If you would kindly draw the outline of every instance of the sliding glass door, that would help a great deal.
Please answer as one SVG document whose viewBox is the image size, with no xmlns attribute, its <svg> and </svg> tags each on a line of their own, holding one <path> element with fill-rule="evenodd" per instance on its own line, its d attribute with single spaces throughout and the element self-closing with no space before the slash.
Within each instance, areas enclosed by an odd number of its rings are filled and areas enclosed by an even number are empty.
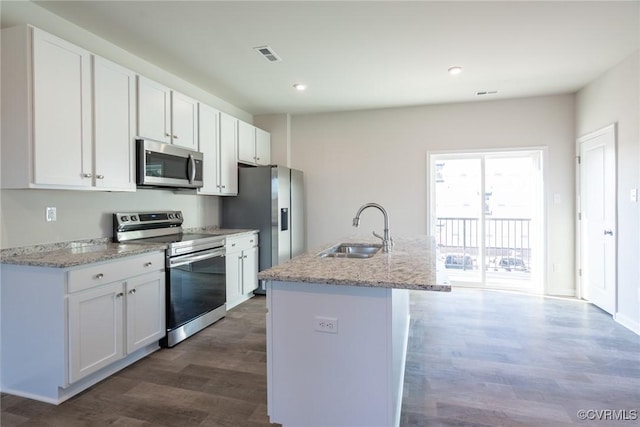
<svg viewBox="0 0 640 427">
<path fill-rule="evenodd" d="M 430 224 L 437 243 L 444 270 L 452 284 L 537 292 L 541 291 L 541 270 L 542 190 L 541 151 L 527 151 L 430 155 L 431 183 L 431 212 Z"/>
</svg>

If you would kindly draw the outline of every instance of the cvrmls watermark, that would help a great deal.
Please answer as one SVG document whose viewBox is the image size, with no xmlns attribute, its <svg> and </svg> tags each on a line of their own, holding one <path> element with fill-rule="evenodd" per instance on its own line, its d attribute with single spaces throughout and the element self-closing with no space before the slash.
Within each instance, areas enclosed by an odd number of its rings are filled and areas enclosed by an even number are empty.
<svg viewBox="0 0 640 427">
<path fill-rule="evenodd" d="M 636 409 L 629 410 L 625 409 L 620 410 L 612 409 L 591 409 L 587 410 L 578 410 L 577 415 L 578 419 L 582 420 L 599 421 L 635 421 L 640 419 L 638 410 Z"/>
</svg>

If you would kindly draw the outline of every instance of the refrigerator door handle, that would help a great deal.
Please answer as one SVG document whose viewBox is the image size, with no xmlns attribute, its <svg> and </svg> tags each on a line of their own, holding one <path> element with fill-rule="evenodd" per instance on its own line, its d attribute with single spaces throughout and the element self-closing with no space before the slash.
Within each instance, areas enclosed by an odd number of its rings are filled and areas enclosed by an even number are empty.
<svg viewBox="0 0 640 427">
<path fill-rule="evenodd" d="M 289 230 L 289 212 L 288 208 L 282 208 L 280 214 L 281 214 L 280 223 L 280 229 L 281 231 L 285 231 Z"/>
</svg>

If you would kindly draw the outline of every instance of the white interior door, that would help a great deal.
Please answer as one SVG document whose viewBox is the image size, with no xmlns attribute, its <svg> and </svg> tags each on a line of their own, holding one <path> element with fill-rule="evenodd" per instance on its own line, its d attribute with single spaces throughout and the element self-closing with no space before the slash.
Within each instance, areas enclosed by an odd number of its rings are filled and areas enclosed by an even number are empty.
<svg viewBox="0 0 640 427">
<path fill-rule="evenodd" d="M 616 170 L 615 125 L 610 126 L 578 139 L 580 161 L 579 168 L 580 190 L 580 207 L 579 260 L 582 297 L 611 314 L 615 313 L 616 291 Z"/>
</svg>

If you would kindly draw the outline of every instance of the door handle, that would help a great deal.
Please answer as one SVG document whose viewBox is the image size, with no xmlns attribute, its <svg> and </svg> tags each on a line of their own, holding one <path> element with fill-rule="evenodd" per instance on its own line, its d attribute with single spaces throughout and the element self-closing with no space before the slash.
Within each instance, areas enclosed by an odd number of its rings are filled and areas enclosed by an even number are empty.
<svg viewBox="0 0 640 427">
<path fill-rule="evenodd" d="M 611 230 L 604 230 L 604 235 L 608 235 L 613 236 L 613 231 Z"/>
</svg>

